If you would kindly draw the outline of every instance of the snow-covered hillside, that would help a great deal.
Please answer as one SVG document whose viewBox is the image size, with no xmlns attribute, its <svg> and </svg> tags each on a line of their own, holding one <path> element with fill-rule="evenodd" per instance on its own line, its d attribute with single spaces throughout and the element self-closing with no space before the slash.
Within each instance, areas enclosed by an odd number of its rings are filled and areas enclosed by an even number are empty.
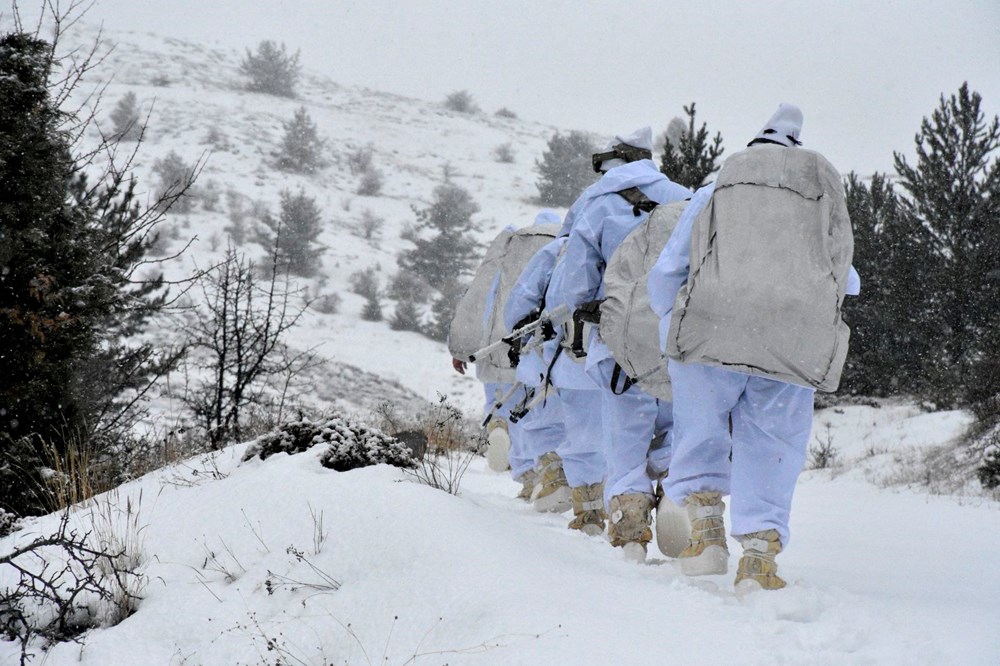
<svg viewBox="0 0 1000 666">
<path fill-rule="evenodd" d="M 104 507 L 138 507 L 147 583 L 137 612 L 117 626 L 90 631 L 77 643 L 59 644 L 38 663 L 107 666 L 259 664 L 416 665 L 689 664 L 771 664 L 985 665 L 997 664 L 1000 575 L 993 558 L 1000 548 L 1000 511 L 994 503 L 928 496 L 918 490 L 882 488 L 847 470 L 864 467 L 876 477 L 893 472 L 896 453 L 916 452 L 952 439 L 966 423 L 962 413 L 929 415 L 912 408 L 852 406 L 819 413 L 818 422 L 828 420 L 846 466 L 805 472 L 798 488 L 792 524 L 793 539 L 779 560 L 790 587 L 780 592 L 735 596 L 730 575 L 687 580 L 653 549 L 647 566 L 626 561 L 605 539 L 565 529 L 570 516 L 538 514 L 514 497 L 520 486 L 475 460 L 457 497 L 420 484 L 397 469 L 385 465 L 340 473 L 319 466 L 320 448 L 238 464 L 245 445 L 158 471 L 74 512 L 74 523 L 84 529 L 92 525 L 91 512 L 115 515 Z M 50 516 L 10 539 L 23 540 L 54 526 Z M 0 663 L 15 663 L 16 645 L 0 643 Z"/>
<path fill-rule="evenodd" d="M 134 92 L 144 113 L 152 108 L 135 164 L 141 187 L 152 196 L 159 181 L 152 170 L 156 161 L 176 152 L 189 165 L 206 162 L 195 188 L 213 190 L 220 195 L 213 211 L 200 201 L 190 214 L 171 214 L 165 228 L 172 241 L 162 251 L 175 252 L 192 236 L 198 239 L 182 258 L 166 268 L 174 278 L 211 264 L 224 253 L 234 196 L 247 211 L 259 203 L 276 214 L 283 189 L 315 197 L 327 223 L 318 241 L 325 247 L 320 278 L 303 282 L 313 296 L 337 295 L 342 299 L 336 315 L 311 311 L 288 341 L 302 350 L 318 344 L 318 355 L 333 362 L 311 380 L 310 400 L 321 406 L 333 403 L 355 409 L 370 409 L 378 400 L 378 390 L 354 390 L 356 372 L 341 369 L 341 363 L 400 385 L 403 390 L 383 385 L 384 396 L 408 408 L 442 393 L 467 411 L 479 408 L 481 392 L 477 381 L 453 373 L 445 346 L 413 333 L 391 331 L 386 323 L 370 323 L 359 319 L 365 298 L 350 292 L 348 277 L 356 271 L 374 266 L 384 288 L 396 270 L 396 255 L 409 245 L 399 235 L 417 221 L 413 208 L 424 209 L 448 172 L 450 179 L 469 191 L 480 208 L 478 242 L 488 242 L 506 225 L 530 224 L 538 210 L 535 163 L 555 129 L 526 120 L 494 115 L 493 110 L 470 114 L 448 111 L 444 106 L 339 84 L 318 72 L 304 71 L 296 100 L 243 91 L 246 79 L 238 70 L 243 53 L 216 50 L 150 33 L 109 33 L 102 38 L 113 49 L 87 80 L 93 86 L 111 77 L 98 115 L 103 131 L 111 132 L 110 114 L 116 102 L 129 92 Z M 286 124 L 303 106 L 319 129 L 327 166 L 310 175 L 284 173 L 273 166 Z M 371 149 L 374 167 L 383 173 L 384 184 L 378 196 L 357 195 L 360 178 L 349 171 L 347 156 L 358 149 Z M 385 220 L 374 239 L 365 240 L 360 221 L 367 214 Z M 85 43 L 97 35 L 93 29 L 84 27 L 67 37 Z M 497 162 L 494 149 L 508 143 L 514 162 Z M 239 248 L 253 256 L 263 256 L 262 248 L 251 243 Z M 96 126 L 86 140 L 95 142 L 100 138 Z"/>
</svg>

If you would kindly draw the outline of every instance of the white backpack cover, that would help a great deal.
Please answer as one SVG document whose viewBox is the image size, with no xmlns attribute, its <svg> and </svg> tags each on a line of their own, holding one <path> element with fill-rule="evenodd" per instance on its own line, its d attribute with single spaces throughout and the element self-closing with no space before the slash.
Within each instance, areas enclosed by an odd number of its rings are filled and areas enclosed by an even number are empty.
<svg viewBox="0 0 1000 666">
<path fill-rule="evenodd" d="M 466 292 L 457 304 L 448 339 L 448 348 L 453 357 L 468 362 L 476 351 L 510 333 L 503 323 L 503 309 L 509 295 L 530 258 L 555 237 L 559 229 L 559 224 L 537 224 L 513 231 L 503 230 L 490 245 Z M 511 366 L 505 347 L 481 358 L 476 358 L 478 379 L 489 382 L 513 382 L 515 371 Z"/>
<path fill-rule="evenodd" d="M 612 256 L 606 267 L 604 275 L 605 299 L 601 305 L 600 335 L 623 372 L 614 390 L 620 392 L 627 375 L 643 391 L 663 400 L 673 400 L 666 363 L 659 346 L 658 318 L 650 307 L 647 285 L 647 278 L 687 204 L 686 200 L 656 207 L 646 221 L 632 230 Z"/>
</svg>

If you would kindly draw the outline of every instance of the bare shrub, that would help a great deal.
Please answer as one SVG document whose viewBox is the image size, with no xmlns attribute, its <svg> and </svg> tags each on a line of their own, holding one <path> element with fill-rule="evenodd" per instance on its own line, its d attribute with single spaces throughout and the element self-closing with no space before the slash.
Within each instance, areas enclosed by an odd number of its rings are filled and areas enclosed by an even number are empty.
<svg viewBox="0 0 1000 666">
<path fill-rule="evenodd" d="M 416 429 L 426 436 L 426 450 L 415 468 L 406 472 L 419 482 L 455 495 L 459 494 L 461 483 L 468 466 L 485 445 L 481 429 L 467 421 L 459 410 L 448 401 L 447 396 L 439 394 L 438 401 L 427 413 L 419 418 Z"/>
<path fill-rule="evenodd" d="M 502 107 L 495 112 L 495 116 L 504 118 L 513 119 L 518 118 L 517 114 L 511 110 L 506 107 Z"/>
<path fill-rule="evenodd" d="M 360 230 L 362 235 L 365 240 L 374 240 L 380 235 L 385 223 L 385 218 L 377 215 L 368 209 L 364 209 L 361 213 L 359 224 Z"/>
<path fill-rule="evenodd" d="M 91 628 L 121 620 L 119 611 L 133 608 L 138 599 L 136 583 L 131 580 L 137 573 L 130 567 L 134 561 L 123 560 L 124 550 L 110 550 L 114 543 L 103 543 L 90 532 L 81 534 L 69 526 L 69 511 L 65 511 L 54 533 L 12 546 L 0 556 L 0 568 L 11 572 L 3 578 L 8 581 L 0 590 L 0 634 L 20 644 L 21 664 L 27 664 L 34 655 L 32 649 L 40 640 L 42 649 L 58 641 L 71 640 Z"/>
<path fill-rule="evenodd" d="M 449 402 L 447 397 L 438 393 L 438 401 L 422 414 L 403 415 L 389 402 L 380 403 L 373 414 L 377 426 L 408 445 L 418 461 L 417 466 L 406 472 L 420 482 L 453 494 L 458 494 L 463 476 L 472 460 L 485 446 L 481 429 L 478 425 L 465 419 L 461 412 Z"/>
<path fill-rule="evenodd" d="M 374 148 L 369 144 L 365 146 L 356 148 L 348 153 L 347 158 L 348 167 L 352 175 L 359 175 L 370 171 L 374 169 Z"/>
<path fill-rule="evenodd" d="M 231 147 L 229 140 L 225 133 L 216 126 L 212 124 L 207 131 L 204 138 L 200 143 L 211 146 L 214 150 L 223 151 L 228 151 Z"/>
<path fill-rule="evenodd" d="M 830 423 L 826 423 L 824 436 L 816 435 L 816 445 L 810 448 L 809 453 L 810 467 L 813 469 L 826 469 L 834 466 L 839 456 L 839 452 L 833 443 L 832 427 Z"/>
<path fill-rule="evenodd" d="M 188 361 L 204 372 L 198 374 L 207 378 L 192 386 L 182 398 L 197 422 L 205 429 L 212 449 L 218 449 L 230 441 L 239 441 L 246 434 L 247 420 L 252 408 L 265 404 L 268 387 L 278 391 L 277 413 L 286 408 L 287 390 L 295 376 L 313 363 L 315 356 L 311 351 L 293 353 L 284 342 L 286 333 L 297 325 L 306 307 L 294 308 L 291 303 L 298 292 L 291 289 L 288 275 L 282 272 L 276 249 L 271 249 L 271 261 L 260 278 L 254 263 L 230 248 L 226 253 L 225 259 L 202 283 L 202 305 L 190 315 L 189 326 L 191 354 Z"/>
</svg>

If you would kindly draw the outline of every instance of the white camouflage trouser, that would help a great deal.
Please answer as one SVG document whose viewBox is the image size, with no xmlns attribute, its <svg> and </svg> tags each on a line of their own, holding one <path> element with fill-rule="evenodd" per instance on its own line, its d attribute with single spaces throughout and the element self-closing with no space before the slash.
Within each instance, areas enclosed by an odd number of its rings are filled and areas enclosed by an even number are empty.
<svg viewBox="0 0 1000 666">
<path fill-rule="evenodd" d="M 671 465 L 671 442 L 672 416 L 671 403 L 660 400 L 642 391 L 636 385 L 617 396 L 609 389 L 602 390 L 605 417 L 608 421 L 607 476 L 605 491 L 606 504 L 614 496 L 632 493 L 654 494 L 655 489 L 655 477 L 663 474 Z"/>
<path fill-rule="evenodd" d="M 606 473 L 605 450 L 605 429 L 602 417 L 602 403 L 601 390 L 593 389 L 573 389 L 559 388 L 559 398 L 562 404 L 563 421 L 565 429 L 565 438 L 556 450 L 563 462 L 563 467 L 569 486 L 574 487 L 588 485 L 604 481 Z"/>
<path fill-rule="evenodd" d="M 783 546 L 787 546 L 790 534 L 788 525 L 794 487 L 805 462 L 812 424 L 814 390 L 805 387 L 701 364 L 685 364 L 670 359 L 669 369 L 674 395 L 674 421 L 673 454 L 665 489 L 671 500 L 683 506 L 688 495 L 697 492 L 715 491 L 731 495 L 732 535 L 737 536 L 769 529 L 777 529 Z M 732 436 L 729 430 L 730 413 L 732 417 Z"/>
</svg>

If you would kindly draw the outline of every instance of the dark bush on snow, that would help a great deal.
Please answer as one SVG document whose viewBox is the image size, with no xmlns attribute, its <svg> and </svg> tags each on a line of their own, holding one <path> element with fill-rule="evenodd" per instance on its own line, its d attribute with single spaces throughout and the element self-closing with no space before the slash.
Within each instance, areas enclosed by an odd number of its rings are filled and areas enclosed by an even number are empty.
<svg viewBox="0 0 1000 666">
<path fill-rule="evenodd" d="M 409 448 L 398 440 L 379 431 L 350 421 L 340 416 L 335 416 L 327 419 L 315 421 L 303 420 L 286 424 L 275 431 L 261 437 L 249 447 L 243 458 L 244 462 L 254 457 L 265 459 L 278 453 L 294 454 L 303 452 L 317 445 L 325 444 L 329 447 L 320 455 L 320 461 L 323 466 L 339 472 L 383 463 L 402 468 L 411 468 L 415 464 Z"/>
</svg>

